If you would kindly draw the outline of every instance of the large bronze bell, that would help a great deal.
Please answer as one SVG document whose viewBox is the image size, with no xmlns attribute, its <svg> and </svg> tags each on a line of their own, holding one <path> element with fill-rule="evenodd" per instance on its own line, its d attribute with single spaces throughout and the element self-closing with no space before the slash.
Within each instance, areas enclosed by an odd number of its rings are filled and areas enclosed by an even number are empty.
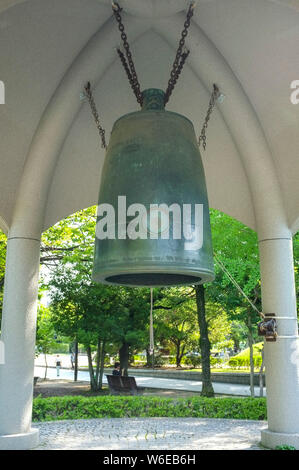
<svg viewBox="0 0 299 470">
<path fill-rule="evenodd" d="M 185 116 L 164 110 L 164 92 L 156 89 L 150 89 L 143 92 L 143 110 L 125 115 L 115 122 L 108 147 L 101 180 L 96 235 L 93 280 L 104 283 L 132 286 L 166 286 L 200 284 L 214 279 L 214 272 L 208 200 L 204 172 L 193 125 Z"/>
</svg>

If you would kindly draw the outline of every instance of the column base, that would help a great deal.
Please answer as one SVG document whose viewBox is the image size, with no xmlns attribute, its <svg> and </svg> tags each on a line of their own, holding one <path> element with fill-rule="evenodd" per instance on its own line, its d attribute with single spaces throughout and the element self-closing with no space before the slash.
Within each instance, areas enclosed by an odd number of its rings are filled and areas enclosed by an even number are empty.
<svg viewBox="0 0 299 470">
<path fill-rule="evenodd" d="M 269 448 L 274 449 L 278 446 L 286 445 L 290 446 L 295 447 L 296 450 L 299 450 L 299 433 L 290 433 L 292 434 L 287 433 L 273 432 L 268 429 L 261 431 L 261 444 L 265 447 Z"/>
<path fill-rule="evenodd" d="M 32 449 L 38 446 L 39 442 L 39 429 L 31 429 L 29 433 L 20 434 L 4 435 L 0 436 L 0 450 L 27 450 Z"/>
</svg>

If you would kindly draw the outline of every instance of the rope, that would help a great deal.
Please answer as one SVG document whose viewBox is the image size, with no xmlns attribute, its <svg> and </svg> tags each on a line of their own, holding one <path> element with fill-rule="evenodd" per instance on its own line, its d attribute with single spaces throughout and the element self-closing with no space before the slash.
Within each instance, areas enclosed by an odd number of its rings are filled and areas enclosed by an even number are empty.
<svg viewBox="0 0 299 470">
<path fill-rule="evenodd" d="M 258 314 L 263 320 L 265 318 L 263 313 L 259 311 L 255 305 L 253 303 L 248 297 L 237 282 L 223 264 L 216 256 L 214 253 L 214 257 L 217 263 L 230 280 L 241 294 L 248 302 L 251 306 Z"/>
<path fill-rule="evenodd" d="M 154 351 L 154 339 L 153 320 L 153 288 L 150 288 L 150 342 L 149 349 L 150 355 L 152 355 Z"/>
</svg>

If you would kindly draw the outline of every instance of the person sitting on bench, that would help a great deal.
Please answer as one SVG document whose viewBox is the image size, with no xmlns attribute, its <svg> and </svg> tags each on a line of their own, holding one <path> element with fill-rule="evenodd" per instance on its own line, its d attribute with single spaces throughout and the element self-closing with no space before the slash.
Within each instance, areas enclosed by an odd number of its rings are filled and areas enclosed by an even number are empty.
<svg viewBox="0 0 299 470">
<path fill-rule="evenodd" d="M 112 373 L 112 375 L 117 376 L 121 376 L 120 365 L 120 363 L 119 362 L 115 362 L 114 369 Z"/>
</svg>

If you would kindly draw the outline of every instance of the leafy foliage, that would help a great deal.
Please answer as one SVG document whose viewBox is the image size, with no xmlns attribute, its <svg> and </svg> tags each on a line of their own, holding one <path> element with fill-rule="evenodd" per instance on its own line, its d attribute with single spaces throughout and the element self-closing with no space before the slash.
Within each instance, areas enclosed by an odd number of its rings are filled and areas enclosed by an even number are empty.
<svg viewBox="0 0 299 470">
<path fill-rule="evenodd" d="M 230 358 L 229 362 L 228 362 L 231 367 L 248 367 L 250 364 L 250 355 L 249 348 L 246 348 L 238 354 Z M 264 346 L 263 342 L 260 342 L 253 345 L 253 357 L 254 365 L 256 368 L 261 366 L 262 360 L 261 352 Z"/>
<path fill-rule="evenodd" d="M 38 309 L 37 318 L 36 344 L 36 349 L 38 353 L 48 354 L 54 351 L 57 344 L 55 340 L 55 333 L 50 310 L 43 305 L 39 305 Z"/>
<path fill-rule="evenodd" d="M 286 445 L 280 445 L 275 447 L 275 450 L 296 450 L 296 448 L 292 446 L 288 445 L 284 444 Z"/>
<path fill-rule="evenodd" d="M 214 251 L 217 258 L 221 261 L 249 298 L 254 303 L 258 309 L 261 309 L 260 272 L 259 267 L 258 244 L 257 234 L 252 230 L 236 220 L 225 214 L 215 210 L 211 210 L 211 219 Z M 235 320 L 247 322 L 247 318 L 249 311 L 252 318 L 253 322 L 257 322 L 259 318 L 255 311 L 251 308 L 246 300 L 238 291 L 216 262 L 216 278 L 214 282 L 206 286 L 208 298 L 212 301 L 221 304 L 229 315 L 231 320 Z"/>
<path fill-rule="evenodd" d="M 48 421 L 70 419 L 111 418 L 134 417 L 191 417 L 241 419 L 262 420 L 266 420 L 266 400 L 263 398 L 215 398 L 193 397 L 189 399 L 181 398 L 173 399 L 150 397 L 136 397 L 112 396 L 90 397 L 61 397 L 39 398 L 34 399 L 33 408 L 33 421 Z"/>
<path fill-rule="evenodd" d="M 189 364 L 194 364 L 200 362 L 196 357 L 199 352 L 199 342 L 200 334 L 198 324 L 197 312 L 195 296 L 193 287 L 176 287 L 174 288 L 161 290 L 154 305 L 154 313 L 156 333 L 156 339 L 164 349 L 167 349 L 176 356 L 176 365 L 178 366 L 182 363 Z M 230 322 L 227 314 L 221 305 L 216 303 L 208 302 L 206 306 L 206 314 L 211 345 L 221 349 L 229 347 L 234 343 L 229 339 L 230 329 Z M 189 360 L 185 357 L 189 354 Z"/>
</svg>

